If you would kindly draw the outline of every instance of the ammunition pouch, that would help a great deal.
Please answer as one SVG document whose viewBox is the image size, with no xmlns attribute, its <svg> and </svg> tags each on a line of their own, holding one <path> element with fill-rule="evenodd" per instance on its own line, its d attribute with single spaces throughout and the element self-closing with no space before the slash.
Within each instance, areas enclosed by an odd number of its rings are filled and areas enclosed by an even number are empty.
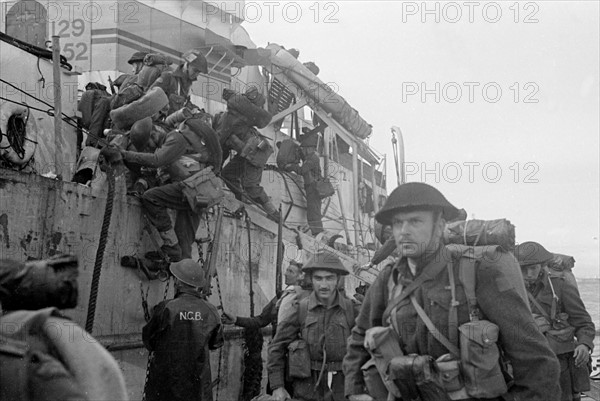
<svg viewBox="0 0 600 401">
<path fill-rule="evenodd" d="M 573 352 L 576 346 L 574 341 L 575 327 L 571 326 L 567 321 L 568 317 L 567 313 L 559 313 L 556 320 L 551 323 L 551 328 L 546 331 L 545 335 L 551 348 L 557 356 L 564 353 Z"/>
<path fill-rule="evenodd" d="M 368 394 L 377 401 L 386 401 L 388 397 L 388 389 L 384 382 L 375 362 L 375 360 L 373 357 L 367 361 L 361 368 L 363 375 Z"/>
<path fill-rule="evenodd" d="M 424 401 L 451 401 L 443 385 L 440 372 L 433 358 L 428 355 L 421 355 L 411 354 L 409 355 L 399 356 L 392 359 L 389 367 L 390 375 L 399 389 L 403 399 L 408 400 L 418 399 Z"/>
<path fill-rule="evenodd" d="M 207 167 L 183 181 L 184 185 L 182 191 L 188 202 L 192 210 L 198 213 L 201 209 L 208 208 L 220 202 L 224 195 L 222 188 L 221 182 L 212 171 L 212 167 Z"/>
<path fill-rule="evenodd" d="M 257 135 L 250 135 L 240 152 L 240 156 L 241 156 L 254 166 L 259 167 L 264 167 L 267 163 L 267 161 L 273 152 L 273 148 L 266 138 Z"/>
<path fill-rule="evenodd" d="M 497 344 L 499 333 L 499 327 L 495 324 L 486 320 L 478 320 L 463 324 L 459 327 L 460 337 L 460 352 L 463 376 L 467 393 L 472 397 L 477 398 L 492 398 L 497 397 L 507 392 L 507 386 L 499 363 L 500 357 L 499 350 Z"/>
<path fill-rule="evenodd" d="M 308 344 L 302 339 L 298 339 L 289 344 L 288 349 L 288 367 L 289 377 L 293 379 L 305 379 L 311 377 L 311 362 Z"/>
<path fill-rule="evenodd" d="M 371 359 L 360 368 L 370 376 L 370 384 L 366 379 L 367 375 L 365 375 L 365 380 L 369 394 L 378 394 L 384 391 L 389 393 L 398 398 L 401 397 L 400 391 L 389 374 L 389 367 L 391 360 L 395 357 L 404 355 L 399 344 L 399 339 L 396 333 L 391 326 L 384 327 L 378 326 L 367 330 L 365 334 L 365 347 L 371 355 Z M 372 366 L 374 366 L 379 376 L 379 381 L 375 376 Z M 384 389 L 380 388 L 383 384 Z"/>
<path fill-rule="evenodd" d="M 544 334 L 549 330 L 552 328 L 550 321 L 543 315 L 535 313 L 533 313 L 534 320 L 539 330 L 542 334 Z"/>
</svg>

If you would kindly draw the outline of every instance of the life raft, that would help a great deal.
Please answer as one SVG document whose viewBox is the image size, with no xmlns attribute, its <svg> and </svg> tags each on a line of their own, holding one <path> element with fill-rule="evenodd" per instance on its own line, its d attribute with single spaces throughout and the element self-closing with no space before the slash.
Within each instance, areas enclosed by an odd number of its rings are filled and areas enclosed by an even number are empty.
<svg viewBox="0 0 600 401">
<path fill-rule="evenodd" d="M 10 103 L 7 102 L 0 104 L 0 157 L 1 157 L 16 165 L 22 165 L 28 163 L 34 155 L 36 149 L 38 133 L 37 124 L 28 107 L 20 104 Z"/>
</svg>

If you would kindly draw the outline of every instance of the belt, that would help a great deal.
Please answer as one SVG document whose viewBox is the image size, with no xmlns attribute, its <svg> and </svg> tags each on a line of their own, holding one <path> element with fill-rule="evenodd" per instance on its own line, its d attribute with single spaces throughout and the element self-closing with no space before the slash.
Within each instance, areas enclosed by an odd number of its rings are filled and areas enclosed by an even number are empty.
<svg viewBox="0 0 600 401">
<path fill-rule="evenodd" d="M 338 362 L 329 362 L 325 363 L 325 369 L 329 372 L 333 372 L 342 371 L 342 362 L 340 361 Z M 319 361 L 311 360 L 311 370 L 321 371 L 321 370 L 323 366 L 323 361 Z"/>
</svg>

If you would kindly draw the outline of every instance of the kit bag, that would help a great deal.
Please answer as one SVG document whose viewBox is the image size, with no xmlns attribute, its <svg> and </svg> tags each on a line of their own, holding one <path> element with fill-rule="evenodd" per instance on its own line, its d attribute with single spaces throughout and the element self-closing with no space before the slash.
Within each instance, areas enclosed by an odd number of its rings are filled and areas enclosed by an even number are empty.
<svg viewBox="0 0 600 401">
<path fill-rule="evenodd" d="M 328 177 L 320 177 L 315 180 L 316 185 L 316 189 L 321 199 L 327 198 L 334 195 L 335 193 L 335 189 L 332 184 Z"/>
<path fill-rule="evenodd" d="M 212 207 L 214 205 L 219 203 L 224 196 L 224 192 L 222 188 L 221 181 L 213 172 L 211 167 L 207 167 L 191 176 L 183 181 L 184 186 L 182 191 L 188 202 L 192 210 L 198 213 L 203 209 Z"/>
</svg>

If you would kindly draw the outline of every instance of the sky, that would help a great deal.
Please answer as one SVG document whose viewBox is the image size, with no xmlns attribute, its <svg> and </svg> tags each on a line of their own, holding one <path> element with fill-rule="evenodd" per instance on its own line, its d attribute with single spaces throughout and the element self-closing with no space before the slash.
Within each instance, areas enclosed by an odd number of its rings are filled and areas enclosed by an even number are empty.
<svg viewBox="0 0 600 401">
<path fill-rule="evenodd" d="M 391 146 L 391 126 L 399 126 L 404 141 L 406 180 L 426 182 L 438 188 L 457 207 L 466 209 L 470 218 L 487 220 L 505 218 L 516 226 L 516 242 L 537 241 L 551 251 L 574 256 L 577 262 L 574 272 L 577 277 L 600 277 L 599 226 L 600 214 L 599 137 L 599 1 L 480 2 L 344 1 L 246 2 L 244 27 L 258 47 L 266 46 L 269 42 L 300 50 L 300 62 L 313 61 L 320 67 L 320 79 L 332 85 L 374 128 L 368 143 L 381 153 L 387 153 L 388 193 L 397 185 Z"/>
</svg>

